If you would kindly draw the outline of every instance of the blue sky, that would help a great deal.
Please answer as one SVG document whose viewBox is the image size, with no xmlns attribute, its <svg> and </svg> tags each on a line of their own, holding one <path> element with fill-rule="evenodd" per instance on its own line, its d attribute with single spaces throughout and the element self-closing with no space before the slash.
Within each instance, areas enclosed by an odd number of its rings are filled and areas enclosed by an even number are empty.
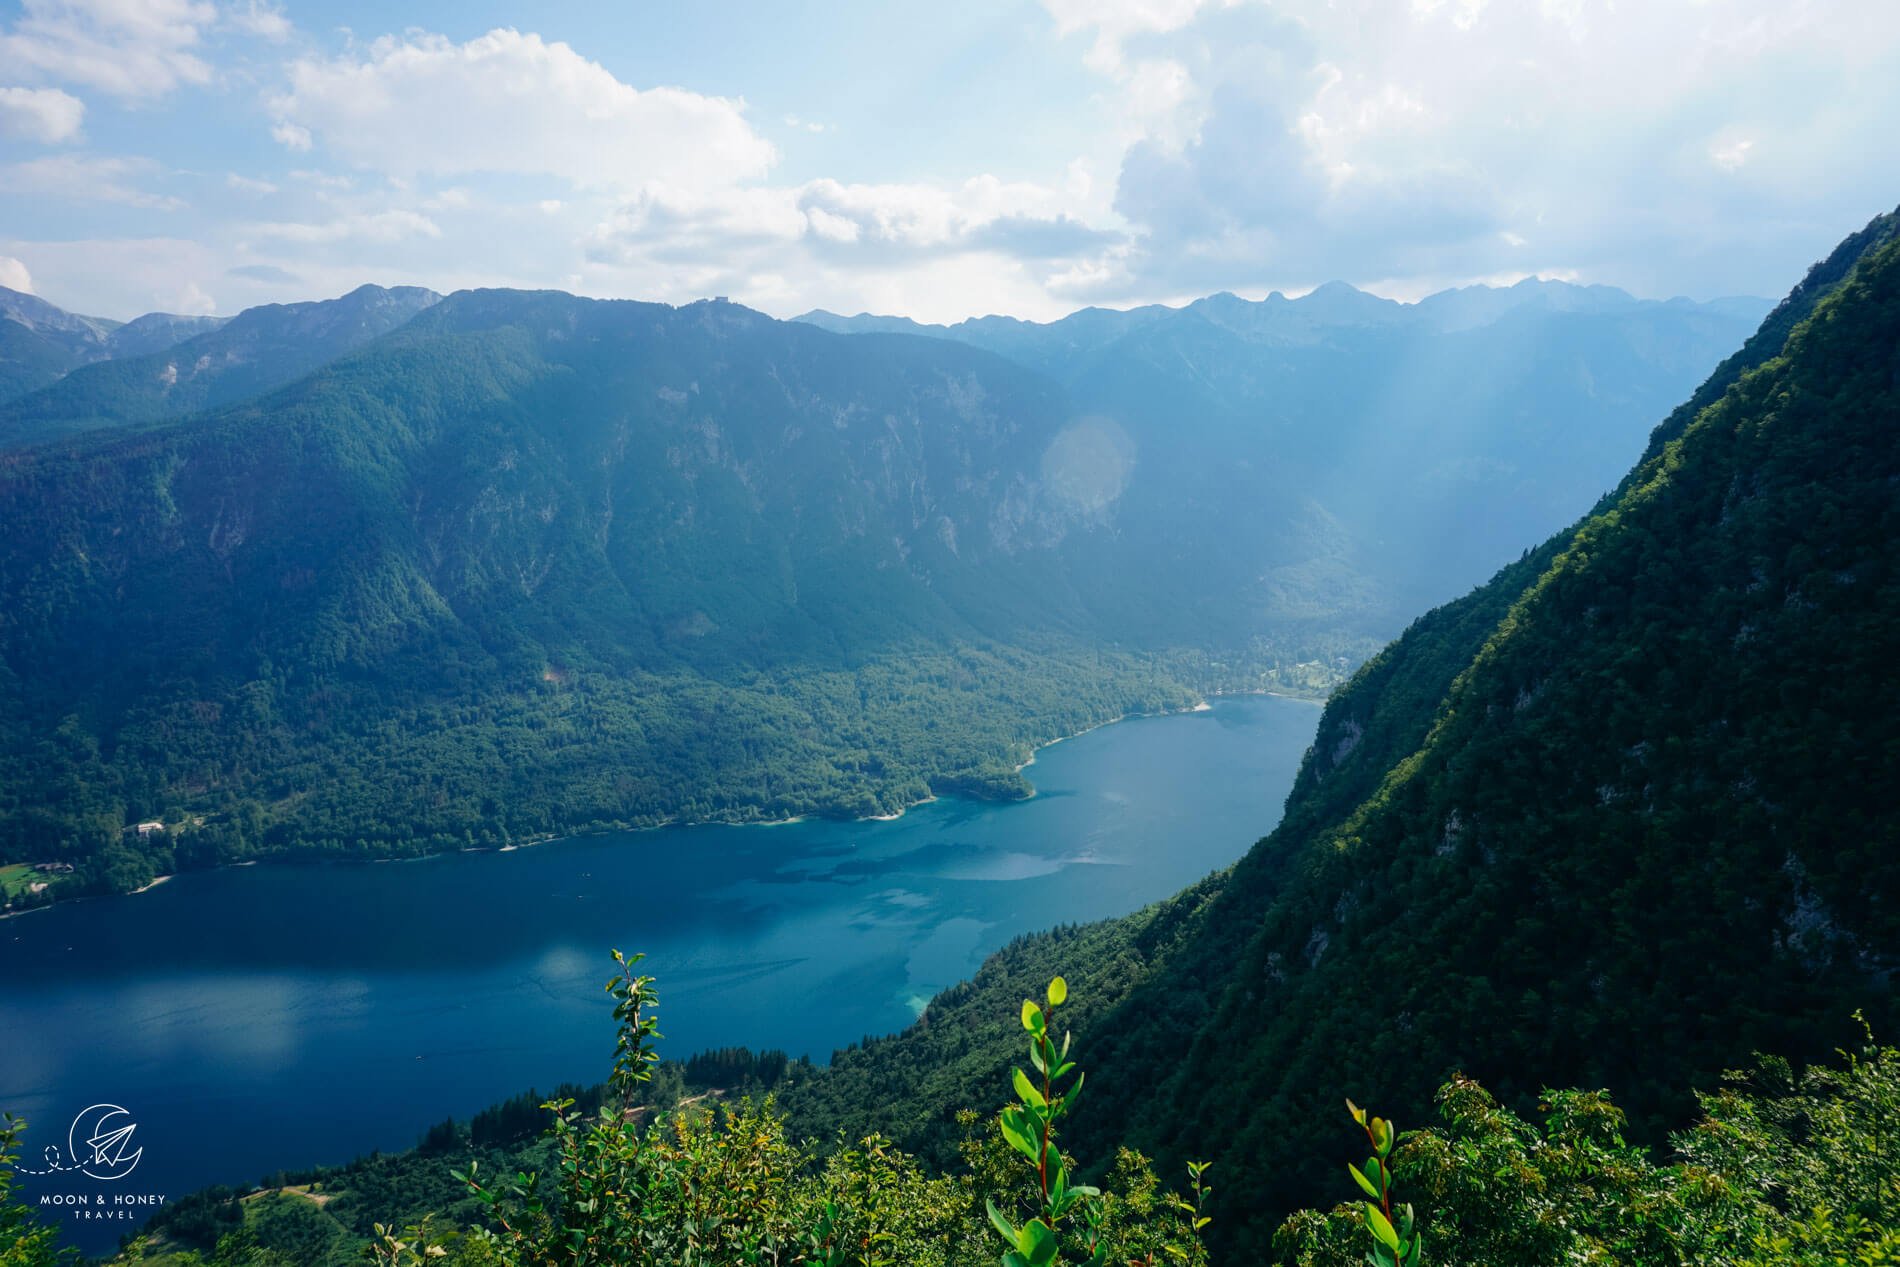
<svg viewBox="0 0 1900 1267">
<path fill-rule="evenodd" d="M 1217 290 L 1298 292 L 1334 277 L 1404 299 L 1452 285 L 1536 275 L 1615 284 L 1645 296 L 1783 293 L 1836 240 L 1900 198 L 1900 4 L 1879 0 L 995 0 L 959 4 L 301 3 L 297 0 L 0 0 L 0 280 L 76 310 L 123 318 L 151 309 L 230 313 L 255 303 L 329 296 L 365 282 L 548 287 L 676 302 L 720 293 L 782 316 L 816 306 L 949 319 L 993 311 L 1045 319 L 1084 305 L 1174 302 Z"/>
</svg>

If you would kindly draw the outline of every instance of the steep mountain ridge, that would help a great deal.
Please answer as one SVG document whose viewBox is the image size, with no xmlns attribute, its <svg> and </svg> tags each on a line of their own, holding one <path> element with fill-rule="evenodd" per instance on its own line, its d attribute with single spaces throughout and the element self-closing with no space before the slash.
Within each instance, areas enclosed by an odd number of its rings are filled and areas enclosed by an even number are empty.
<svg viewBox="0 0 1900 1267">
<path fill-rule="evenodd" d="M 225 319 L 151 312 L 126 323 L 71 314 L 35 295 L 0 287 L 0 404 L 49 385 L 82 365 L 117 356 L 130 356 L 157 351 L 198 334 L 215 330 Z"/>
<path fill-rule="evenodd" d="M 1234 537 L 1233 570 L 1199 578 L 1209 589 L 1232 589 L 1260 572 L 1249 558 L 1269 545 L 1317 529 L 1326 533 L 1335 561 L 1323 582 L 1341 593 L 1356 585 L 1360 602 L 1389 631 L 1411 613 L 1448 600 L 1496 571 L 1520 542 L 1542 539 L 1585 511 L 1624 474 L 1653 421 L 1690 393 L 1712 364 L 1746 337 L 1769 306 L 1765 301 L 1642 302 L 1614 288 L 1527 281 L 1506 289 L 1472 287 L 1404 305 L 1334 282 L 1298 299 L 1210 296 L 1178 309 L 1086 310 L 1045 326 L 995 317 L 932 328 L 886 318 L 801 317 L 840 332 L 877 329 L 972 343 L 1046 373 L 1067 388 L 1078 410 L 1114 421 L 1140 451 L 1169 466 L 1169 488 L 1203 481 Z M 1157 510 L 1157 533 L 1187 535 L 1208 503 L 1181 499 Z"/>
<path fill-rule="evenodd" d="M 942 1148 L 956 1091 L 1002 1075 L 1010 1053 L 996 1017 L 1053 972 L 1069 976 L 1081 1044 L 1092 1054 L 1089 1110 L 1076 1123 L 1080 1154 L 1125 1138 L 1158 1154 L 1164 1175 L 1209 1147 L 1227 1194 L 1215 1223 L 1228 1254 L 1263 1261 L 1278 1213 L 1335 1194 L 1342 1095 L 1420 1123 L 1442 1077 L 1462 1069 L 1522 1105 L 1546 1086 L 1607 1086 L 1648 1141 L 1689 1114 L 1684 1088 L 1706 1087 L 1757 1049 L 1822 1059 L 1855 1036 L 1857 1008 L 1883 1033 L 1896 1014 L 1891 970 L 1900 950 L 1892 795 L 1900 783 L 1896 497 L 1900 479 L 1900 251 L 1897 214 L 1881 218 L 1820 266 L 1702 394 L 1706 403 L 1583 522 L 1502 571 L 1489 585 L 1424 617 L 1331 699 L 1280 826 L 1228 874 L 1128 921 L 1026 940 L 989 962 L 973 983 L 935 1001 L 916 1030 L 842 1055 L 833 1072 L 787 1094 L 795 1112 L 820 1128 L 876 1126 Z"/>
<path fill-rule="evenodd" d="M 292 383 L 320 366 L 391 331 L 441 297 L 417 286 L 389 288 L 366 285 L 338 299 L 252 308 L 200 332 L 187 320 L 154 314 L 113 330 L 108 358 L 81 365 L 41 389 L 0 404 L 0 448 L 29 445 L 89 430 L 153 423 L 231 404 Z"/>
</svg>

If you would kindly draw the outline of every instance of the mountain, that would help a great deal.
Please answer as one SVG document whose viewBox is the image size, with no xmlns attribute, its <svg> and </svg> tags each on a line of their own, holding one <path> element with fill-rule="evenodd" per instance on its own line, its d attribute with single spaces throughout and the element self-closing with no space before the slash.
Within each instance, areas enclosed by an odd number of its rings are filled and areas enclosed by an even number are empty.
<svg viewBox="0 0 1900 1267">
<path fill-rule="evenodd" d="M 463 292 L 431 307 L 391 335 L 274 395 L 160 430 L 109 432 L 0 456 L 0 719 L 0 845 L 10 858 L 80 859 L 79 888 L 125 888 L 155 869 L 291 850 L 395 854 L 494 843 L 597 825 L 888 812 L 936 790 L 1022 796 L 1019 764 L 1033 744 L 1125 713 L 1190 705 L 1201 681 L 1153 659 L 1159 639 L 1103 637 L 1099 608 L 1120 591 L 1088 589 L 1068 562 L 1077 542 L 1112 534 L 1113 484 L 1049 382 L 995 357 L 945 342 L 843 339 L 718 302 L 674 308 L 545 293 Z M 205 824 L 182 838 L 120 838 L 120 826 L 152 817 Z"/>
<path fill-rule="evenodd" d="M 137 355 L 157 351 L 222 324 L 221 318 L 152 313 L 125 324 L 68 313 L 36 296 L 0 286 L 0 404 L 44 387 L 83 365 L 115 356 Z"/>
<path fill-rule="evenodd" d="M 366 285 L 336 300 L 255 307 L 200 332 L 191 328 L 192 319 L 150 315 L 113 330 L 108 338 L 110 358 L 78 366 L 57 381 L 0 405 L 0 447 L 18 447 L 88 430 L 153 422 L 241 401 L 292 383 L 324 364 L 400 326 L 441 297 L 417 286 L 388 288 Z"/>
<path fill-rule="evenodd" d="M 715 301 L 679 308 L 541 293 L 364 291 L 324 304 L 257 309 L 155 356 L 103 362 L 0 412 L 15 431 L 115 424 L 0 458 L 0 856 L 85 862 L 69 889 L 135 888 L 158 870 L 276 852 L 383 854 L 485 845 L 597 826 L 888 812 L 934 792 L 1026 795 L 1017 767 L 1033 744 L 1133 711 L 1185 706 L 1211 689 L 1323 689 L 1392 630 L 1405 595 L 1472 566 L 1447 549 L 1422 581 L 1384 562 L 1379 532 L 1431 553 L 1433 507 L 1450 498 L 1479 526 L 1541 513 L 1577 444 L 1641 446 L 1644 394 L 1690 371 L 1695 347 L 1649 347 L 1646 321 L 1682 343 L 1682 323 L 1649 308 L 1613 327 L 1496 324 L 1434 338 L 1395 396 L 1392 334 L 1362 323 L 1353 342 L 1256 338 L 1262 309 L 1227 297 L 1180 316 L 1160 308 L 1095 362 L 1123 405 L 1109 417 L 1093 380 L 1074 384 L 960 341 L 879 334 L 841 336 Z M 1513 483 L 1483 465 L 1435 479 L 1428 455 L 1453 432 L 1539 474 Z M 1331 287 L 1307 301 L 1301 330 L 1356 312 L 1407 320 L 1404 306 Z M 1635 359 L 1659 368 L 1639 392 L 1573 371 Z M 1311 399 L 1280 398 L 1266 417 L 1241 407 L 1283 368 Z M 1610 420 L 1584 441 L 1553 443 L 1551 419 Z M 121 837 L 128 822 L 205 823 L 164 837 Z M 152 427 L 161 412 L 213 399 L 227 404 Z M 1155 367 L 1198 364 L 1193 390 Z M 1140 318 L 1079 313 L 1075 330 Z M 266 391 L 298 358 L 319 368 Z M 1602 488 L 1569 491 L 1580 508 Z"/>
<path fill-rule="evenodd" d="M 232 319 L 213 316 L 186 316 L 164 313 L 147 313 L 113 329 L 108 338 L 108 347 L 112 357 L 119 359 L 141 356 L 166 350 L 196 336 L 217 330 Z"/>
<path fill-rule="evenodd" d="M 1396 630 L 1406 615 L 1444 601 L 1487 577 L 1526 541 L 1538 540 L 1573 520 L 1622 476 L 1652 421 L 1682 399 L 1725 352 L 1741 342 L 1769 308 L 1764 300 L 1642 302 L 1615 288 L 1528 280 L 1510 288 L 1470 287 L 1404 305 L 1333 282 L 1292 301 L 1277 293 L 1259 302 L 1218 294 L 1180 308 L 1090 309 L 1046 325 L 989 317 L 933 328 L 890 318 L 809 313 L 799 319 L 838 332 L 900 332 L 970 343 L 1046 373 L 1067 388 L 1078 410 L 1108 420 L 1126 433 L 1135 449 L 1167 469 L 1160 483 L 1171 489 L 1199 483 L 1199 496 L 1158 509 L 1156 530 L 1180 542 L 1215 504 L 1234 537 L 1233 570 L 1195 578 L 1209 588 L 1231 589 L 1258 575 L 1249 556 L 1266 543 L 1305 534 L 1324 535 L 1334 562 L 1323 585 L 1335 598 L 1355 586 L 1370 620 Z"/>
<path fill-rule="evenodd" d="M 1594 511 L 1463 598 L 1425 615 L 1330 700 L 1280 826 L 1229 873 L 1128 920 L 1020 941 L 934 1003 L 909 1033 L 839 1055 L 831 1072 L 787 1093 L 795 1117 L 816 1129 L 883 1129 L 943 1151 L 965 1088 L 1007 1074 L 1010 1006 L 1058 971 L 1068 977 L 1080 1047 L 1092 1054 L 1089 1109 L 1072 1140 L 1080 1156 L 1123 1138 L 1157 1155 L 1159 1174 L 1210 1154 L 1226 1194 L 1215 1225 L 1233 1261 L 1264 1261 L 1280 1213 L 1338 1193 L 1343 1096 L 1375 1104 L 1405 1125 L 1426 1122 L 1433 1088 L 1460 1069 L 1524 1107 L 1547 1086 L 1608 1087 L 1650 1143 L 1693 1113 L 1685 1088 L 1708 1088 L 1757 1049 L 1820 1060 L 1858 1037 L 1857 1008 L 1881 1034 L 1893 1029 L 1900 901 L 1893 799 L 1900 782 L 1900 521 L 1900 362 L 1900 211 L 1876 221 L 1822 264 L 1658 434 L 1656 447 Z"/>
</svg>

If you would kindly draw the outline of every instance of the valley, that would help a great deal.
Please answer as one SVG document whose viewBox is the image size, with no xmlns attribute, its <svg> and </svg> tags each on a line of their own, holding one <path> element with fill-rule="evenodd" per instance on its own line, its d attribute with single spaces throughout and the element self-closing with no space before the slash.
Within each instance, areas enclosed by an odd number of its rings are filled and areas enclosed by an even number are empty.
<svg viewBox="0 0 1900 1267">
<path fill-rule="evenodd" d="M 1900 22 L 1873 5 L 1324 2 L 814 6 L 315 6 L 292 0 L 0 0 L 0 1120 L 0 1267 L 1883 1267 L 1900 1255 L 1900 644 L 1900 210 L 1894 210 Z"/>
</svg>

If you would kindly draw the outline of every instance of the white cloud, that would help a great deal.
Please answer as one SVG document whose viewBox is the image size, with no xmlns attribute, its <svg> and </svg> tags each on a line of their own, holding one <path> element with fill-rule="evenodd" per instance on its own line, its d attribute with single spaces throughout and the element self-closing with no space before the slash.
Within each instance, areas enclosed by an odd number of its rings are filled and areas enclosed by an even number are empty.
<svg viewBox="0 0 1900 1267">
<path fill-rule="evenodd" d="M 392 209 L 379 212 L 347 215 L 323 222 L 266 222 L 250 226 L 250 232 L 258 236 L 303 244 L 323 244 L 349 240 L 377 243 L 390 243 L 418 237 L 439 238 L 443 235 L 438 225 L 427 217 L 406 209 Z"/>
<path fill-rule="evenodd" d="M 68 310 L 128 318 L 150 311 L 174 309 L 195 277 L 214 276 L 221 267 L 217 252 L 200 242 L 179 238 L 91 238 L 74 240 L 30 242 L 0 238 L 0 254 L 32 258 L 34 291 Z"/>
<path fill-rule="evenodd" d="M 185 315 L 211 315 L 219 311 L 215 299 L 204 291 L 196 282 L 188 282 L 177 292 L 175 297 L 168 306 L 170 311 Z"/>
<path fill-rule="evenodd" d="M 87 86 L 124 99 L 162 96 L 182 84 L 205 84 L 212 78 L 212 67 L 196 52 L 205 30 L 218 18 L 215 6 L 202 0 L 23 0 L 19 17 L 0 36 L 0 73 L 33 75 Z"/>
<path fill-rule="evenodd" d="M 129 182 L 159 172 L 158 165 L 146 159 L 64 154 L 10 164 L 0 169 L 0 180 L 11 193 L 66 199 L 77 202 L 114 203 L 150 210 L 173 211 L 186 205 L 178 198 L 141 189 Z"/>
<path fill-rule="evenodd" d="M 226 10 L 224 17 L 227 24 L 239 30 L 275 43 L 285 42 L 294 31 L 294 27 L 281 8 L 260 0 L 249 0 L 241 7 L 234 5 Z"/>
<path fill-rule="evenodd" d="M 672 256 L 694 251 L 711 257 L 750 246 L 802 244 L 820 251 L 846 247 L 868 267 L 903 256 L 996 252 L 1022 258 L 1055 258 L 1099 252 L 1119 240 L 1117 235 L 1096 230 L 1061 212 L 1064 194 L 1034 184 L 1004 182 L 986 174 L 950 188 L 920 184 L 847 184 L 824 178 L 793 187 L 755 187 L 688 195 L 659 186 L 642 191 L 594 228 L 589 242 L 595 260 L 628 262 L 656 252 Z"/>
<path fill-rule="evenodd" d="M 1780 293 L 1808 261 L 1895 198 L 1900 170 L 1900 6 L 1853 0 L 1661 0 L 1649 5 L 1472 0 L 1043 0 L 1066 53 L 1094 70 L 1080 100 L 1051 100 L 1075 81 L 1056 73 L 1007 104 L 1014 118 L 1049 112 L 1051 143 L 1006 145 L 1010 179 L 970 178 L 969 141 L 923 128 L 900 155 L 888 129 L 688 90 L 632 85 L 565 43 L 506 29 L 462 42 L 416 30 L 371 42 L 298 43 L 256 118 L 304 171 L 236 163 L 247 175 L 172 171 L 205 163 L 164 147 L 196 134 L 186 108 L 244 109 L 255 97 L 204 94 L 143 118 L 168 166 L 82 154 L 0 168 L 7 213 L 58 224 L 32 201 L 57 197 L 121 204 L 128 233 L 143 233 L 194 179 L 224 185 L 200 203 L 202 250 L 167 262 L 148 238 L 103 265 L 47 242 L 18 245 L 42 289 L 80 284 L 75 303 L 124 314 L 187 301 L 201 277 L 225 304 L 328 294 L 368 277 L 434 285 L 550 285 L 677 301 L 719 292 L 784 314 L 814 305 L 949 319 L 991 310 L 1047 318 L 1086 302 L 1170 301 L 1217 289 L 1299 291 L 1336 276 L 1398 295 L 1489 277 L 1572 275 L 1649 294 Z M 137 106 L 184 83 L 247 82 L 256 51 L 225 58 L 243 40 L 295 35 L 273 0 L 15 0 L 0 29 L 2 134 L 52 143 L 102 131 L 109 94 Z M 843 123 L 864 137 L 849 173 L 807 165 L 830 149 L 795 139 Z M 785 129 L 786 157 L 764 136 Z"/>
<path fill-rule="evenodd" d="M 79 139 L 85 111 L 84 103 L 80 99 L 60 90 L 50 88 L 0 87 L 0 136 L 51 144 Z"/>
<path fill-rule="evenodd" d="M 650 293 L 673 299 L 725 292 L 752 303 L 796 309 L 820 302 L 853 311 L 904 296 L 900 311 L 937 320 L 1001 310 L 1058 316 L 1064 302 L 1049 287 L 1123 246 L 1119 233 L 1100 231 L 1067 213 L 1069 192 L 985 175 L 951 186 L 920 184 L 848 184 L 824 178 L 789 187 L 745 187 L 692 195 L 657 187 L 642 191 L 596 225 L 587 237 L 587 257 L 597 276 L 622 284 L 634 278 Z"/>
<path fill-rule="evenodd" d="M 0 285 L 12 290 L 27 293 L 33 293 L 32 278 L 25 264 L 12 256 L 0 255 Z"/>
<path fill-rule="evenodd" d="M 274 139 L 292 151 L 307 152 L 312 148 L 312 135 L 308 129 L 296 124 L 280 121 L 273 126 L 271 135 Z"/>
<path fill-rule="evenodd" d="M 1710 160 L 1716 167 L 1729 172 L 1736 171 L 1746 163 L 1753 146 L 1753 141 L 1743 137 L 1717 142 L 1710 147 L 1709 154 Z"/>
<path fill-rule="evenodd" d="M 1092 24 L 1080 0 L 1046 0 L 1060 27 L 1092 28 L 1115 52 L 1088 58 L 1117 92 L 1104 102 L 1109 121 L 1141 128 L 1125 153 L 1114 206 L 1136 231 L 1137 245 L 1093 293 L 1111 301 L 1225 288 L 1308 286 L 1327 279 L 1474 278 L 1510 271 L 1570 269 L 1645 293 L 1781 293 L 1815 253 L 1893 202 L 1900 162 L 1900 7 L 1843 0 L 1704 0 L 1616 7 L 1584 3 L 1488 4 L 1472 0 L 1299 0 L 1200 6 L 1181 22 L 1187 4 L 1127 5 L 1112 19 Z M 1167 63 L 1180 66 L 1176 91 L 1149 94 L 1153 109 L 1130 111 L 1128 88 Z"/>
<path fill-rule="evenodd" d="M 428 33 L 379 39 L 361 56 L 298 60 L 289 67 L 289 86 L 269 103 L 280 124 L 279 138 L 297 149 L 313 140 L 348 163 L 408 179 L 424 174 L 511 173 L 556 177 L 581 188 L 637 188 L 657 183 L 683 189 L 709 189 L 763 176 L 775 161 L 775 149 L 746 121 L 743 102 L 667 87 L 635 89 L 564 44 L 502 28 L 460 45 Z"/>
<path fill-rule="evenodd" d="M 1096 37 L 1087 57 L 1088 64 L 1097 71 L 1114 72 L 1122 67 L 1125 43 L 1133 36 L 1177 31 L 1189 25 L 1203 8 L 1207 0 L 1044 0 L 1044 6 L 1055 20 L 1059 34 L 1066 35 L 1079 31 L 1092 31 Z"/>
</svg>

